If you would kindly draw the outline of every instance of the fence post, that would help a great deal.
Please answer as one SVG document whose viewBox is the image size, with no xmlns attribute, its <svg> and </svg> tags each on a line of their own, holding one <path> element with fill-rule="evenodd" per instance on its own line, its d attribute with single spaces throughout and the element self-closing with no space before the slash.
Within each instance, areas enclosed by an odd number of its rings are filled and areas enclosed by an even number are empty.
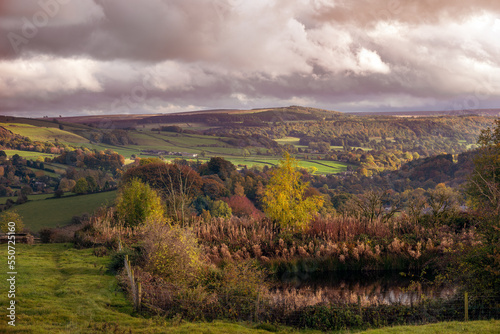
<svg viewBox="0 0 500 334">
<path fill-rule="evenodd" d="M 468 292 L 465 292 L 464 297 L 464 302 L 465 306 L 464 304 L 465 310 L 465 321 L 468 321 L 468 311 L 469 307 L 468 298 Z"/>
<path fill-rule="evenodd" d="M 141 298 L 142 292 L 141 283 L 139 282 L 137 282 L 137 306 L 136 308 L 139 313 L 141 310 L 141 302 L 142 304 Z"/>
</svg>

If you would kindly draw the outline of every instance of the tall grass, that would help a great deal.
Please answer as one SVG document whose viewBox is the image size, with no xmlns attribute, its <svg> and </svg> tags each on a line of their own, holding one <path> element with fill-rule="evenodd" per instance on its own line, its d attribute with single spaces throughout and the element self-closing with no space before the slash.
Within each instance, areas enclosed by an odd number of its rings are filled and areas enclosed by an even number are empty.
<svg viewBox="0 0 500 334">
<path fill-rule="evenodd" d="M 418 224 L 404 217 L 388 222 L 377 220 L 370 223 L 355 218 L 333 217 L 324 218 L 316 217 L 305 232 L 300 234 L 292 234 L 282 230 L 279 226 L 267 219 L 238 218 L 233 216 L 231 219 L 213 219 L 208 222 L 199 221 L 193 224 L 193 230 L 208 257 L 215 264 L 225 261 L 238 261 L 252 259 L 257 259 L 279 271 L 300 270 L 302 266 L 314 267 L 318 270 L 381 270 L 420 269 L 431 262 L 439 255 L 455 253 L 482 243 L 473 228 L 456 232 L 447 226 L 441 226 L 425 229 Z"/>
</svg>

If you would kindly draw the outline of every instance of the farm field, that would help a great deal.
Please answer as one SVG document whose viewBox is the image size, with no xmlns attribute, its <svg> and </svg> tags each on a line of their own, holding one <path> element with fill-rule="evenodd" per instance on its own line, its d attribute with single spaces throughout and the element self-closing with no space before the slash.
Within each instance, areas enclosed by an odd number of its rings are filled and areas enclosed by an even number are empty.
<svg viewBox="0 0 500 334">
<path fill-rule="evenodd" d="M 44 200 L 48 198 L 50 198 L 54 196 L 54 194 L 36 194 L 32 195 L 29 195 L 27 196 L 29 201 L 33 201 Z M 8 199 L 10 199 L 16 202 L 17 196 L 12 196 L 10 197 L 0 197 L 0 204 L 5 204 Z"/>
<path fill-rule="evenodd" d="M 13 123 L 3 123 L 2 126 L 16 134 L 28 137 L 34 141 L 54 141 L 54 138 L 58 138 L 59 141 L 66 144 L 78 144 L 88 142 L 85 138 L 75 134 L 58 128 L 37 126 L 29 124 Z"/>
<path fill-rule="evenodd" d="M 3 151 L 7 154 L 8 159 L 9 158 L 10 158 L 16 154 L 17 154 L 23 158 L 31 160 L 35 160 L 40 157 L 44 158 L 46 157 L 53 158 L 57 156 L 57 155 L 46 153 L 31 151 L 11 150 L 8 149 Z"/>
<path fill-rule="evenodd" d="M 300 161 L 299 166 L 303 168 L 309 168 L 313 167 L 316 168 L 316 174 L 328 174 L 339 173 L 347 170 L 348 164 L 340 162 L 330 161 L 309 160 L 307 161 Z M 271 158 L 263 156 L 251 156 L 244 158 L 239 158 L 227 157 L 233 164 L 238 165 L 246 165 L 249 167 L 256 166 L 261 167 L 266 166 L 270 167 L 278 165 L 280 158 Z"/>
<path fill-rule="evenodd" d="M 58 199 L 44 199 L 30 201 L 21 205 L 15 206 L 15 210 L 22 216 L 26 228 L 34 232 L 38 232 L 41 228 L 51 228 L 66 225 L 70 223 L 73 216 L 88 213 L 90 214 L 100 207 L 113 202 L 117 195 L 116 191 L 98 193 L 60 198 Z"/>
</svg>

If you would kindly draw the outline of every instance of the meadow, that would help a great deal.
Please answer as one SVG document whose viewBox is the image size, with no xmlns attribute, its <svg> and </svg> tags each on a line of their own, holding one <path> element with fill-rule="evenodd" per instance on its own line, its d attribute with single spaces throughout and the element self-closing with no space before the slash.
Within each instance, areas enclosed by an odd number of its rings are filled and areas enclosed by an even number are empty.
<svg viewBox="0 0 500 334">
<path fill-rule="evenodd" d="M 28 200 L 33 201 L 46 200 L 44 199 L 50 198 L 55 196 L 52 194 L 34 194 L 32 195 L 28 195 Z M 0 204 L 5 204 L 8 199 L 9 199 L 15 202 L 16 201 L 18 197 L 16 196 L 13 196 L 9 197 L 0 197 Z"/>
<path fill-rule="evenodd" d="M 46 158 L 44 157 L 53 158 L 57 156 L 58 155 L 46 153 L 33 151 L 10 150 L 5 150 L 5 154 L 6 153 L 8 158 L 10 158 L 16 154 L 17 154 L 23 158 L 27 159 L 34 160 L 38 159 L 39 157 Z"/>
<path fill-rule="evenodd" d="M 113 202 L 116 197 L 117 191 L 109 191 L 100 193 L 67 197 L 63 197 L 58 199 L 53 198 L 43 199 L 47 195 L 34 196 L 30 196 L 30 198 L 38 199 L 16 206 L 15 209 L 22 217 L 26 228 L 33 232 L 37 232 L 43 228 L 48 228 L 61 227 L 70 223 L 73 216 L 79 216 L 85 213 L 91 214 L 100 207 Z"/>
<path fill-rule="evenodd" d="M 30 124 L 12 123 L 3 123 L 2 126 L 16 134 L 27 137 L 34 141 L 53 141 L 56 137 L 61 143 L 68 144 L 76 144 L 88 142 L 88 140 L 78 135 L 68 131 L 62 130 L 58 128 L 45 126 L 38 126 Z"/>
</svg>

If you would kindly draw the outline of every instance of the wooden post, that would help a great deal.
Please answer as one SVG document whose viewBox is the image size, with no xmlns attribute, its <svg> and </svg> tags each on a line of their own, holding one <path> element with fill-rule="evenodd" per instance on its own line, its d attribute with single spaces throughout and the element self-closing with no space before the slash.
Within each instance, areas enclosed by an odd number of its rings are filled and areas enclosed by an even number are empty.
<svg viewBox="0 0 500 334">
<path fill-rule="evenodd" d="M 465 321 L 468 321 L 468 308 L 469 310 L 468 301 L 468 292 L 465 292 L 464 297 L 464 302 L 465 306 L 464 304 L 465 310 Z"/>
<path fill-rule="evenodd" d="M 141 299 L 142 292 L 141 283 L 139 282 L 137 282 L 137 304 L 136 309 L 139 313 L 141 310 L 141 306 L 142 300 Z"/>
</svg>

